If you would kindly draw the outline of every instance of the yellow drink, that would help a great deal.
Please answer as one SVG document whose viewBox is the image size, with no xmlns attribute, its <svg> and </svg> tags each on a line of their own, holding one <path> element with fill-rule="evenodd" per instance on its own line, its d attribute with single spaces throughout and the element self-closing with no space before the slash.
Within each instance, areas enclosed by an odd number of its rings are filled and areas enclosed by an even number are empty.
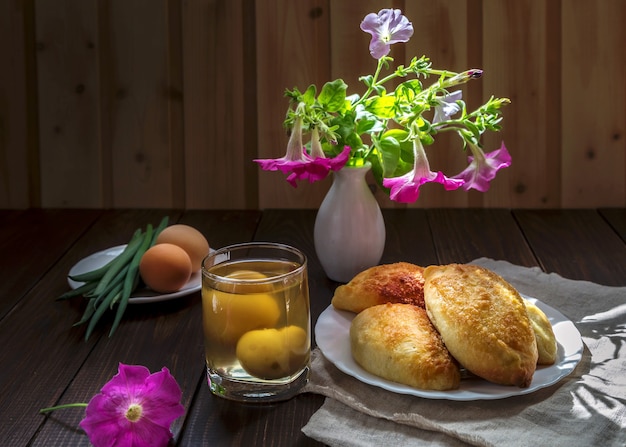
<svg viewBox="0 0 626 447">
<path fill-rule="evenodd" d="M 267 400 L 269 395 L 281 399 L 291 397 L 294 391 L 290 385 L 295 381 L 307 381 L 310 358 L 310 314 L 306 264 L 288 259 L 251 258 L 249 253 L 246 258 L 226 260 L 203 269 L 202 305 L 205 354 L 209 384 L 213 393 L 237 400 Z"/>
</svg>

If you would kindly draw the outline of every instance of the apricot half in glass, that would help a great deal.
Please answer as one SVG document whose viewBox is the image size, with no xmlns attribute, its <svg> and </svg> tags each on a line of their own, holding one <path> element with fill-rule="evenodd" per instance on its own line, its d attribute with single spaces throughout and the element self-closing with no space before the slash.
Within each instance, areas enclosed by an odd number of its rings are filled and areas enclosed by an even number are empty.
<svg viewBox="0 0 626 447">
<path fill-rule="evenodd" d="M 281 311 L 275 298 L 268 294 L 256 294 L 238 295 L 205 289 L 203 296 L 204 303 L 203 307 L 205 331 L 210 340 L 222 343 L 235 345 L 241 336 L 248 331 L 261 328 L 275 327 L 281 315 Z"/>
<path fill-rule="evenodd" d="M 255 330 L 245 333 L 237 342 L 236 355 L 241 365 L 250 375 L 263 379 L 276 379 L 290 376 L 298 372 L 307 360 L 307 356 L 309 344 L 306 331 L 300 327 L 292 325 L 279 329 L 265 329 Z"/>
</svg>

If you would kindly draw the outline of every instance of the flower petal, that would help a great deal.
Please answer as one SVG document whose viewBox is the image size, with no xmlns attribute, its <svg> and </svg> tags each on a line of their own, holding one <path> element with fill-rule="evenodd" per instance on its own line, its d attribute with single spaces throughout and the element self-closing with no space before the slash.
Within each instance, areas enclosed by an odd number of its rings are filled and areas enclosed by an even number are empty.
<svg viewBox="0 0 626 447">
<path fill-rule="evenodd" d="M 102 394 L 96 394 L 90 401 L 86 410 L 86 416 L 78 425 L 85 431 L 91 442 L 96 447 L 107 447 L 116 445 L 118 437 L 122 436 L 122 431 L 129 426 L 129 423 L 124 424 L 120 416 L 119 405 L 113 405 L 109 397 Z"/>
<path fill-rule="evenodd" d="M 149 421 L 145 421 L 140 424 L 134 424 L 131 429 L 122 431 L 117 441 L 113 446 L 118 447 L 165 447 L 169 444 L 169 440 L 173 437 L 169 429 L 156 424 L 154 424 Z"/>
<path fill-rule="evenodd" d="M 325 158 L 325 154 L 322 148 L 319 135 L 319 131 L 317 128 L 313 128 L 311 135 L 311 156 L 314 158 L 319 158 L 317 157 Z"/>
<path fill-rule="evenodd" d="M 152 422 L 163 427 L 169 427 L 174 420 L 184 414 L 184 408 L 180 403 L 182 392 L 177 383 L 167 368 L 163 368 L 161 371 L 153 374 L 148 377 L 145 382 L 145 388 L 142 393 L 144 397 L 143 404 L 144 417 L 148 419 Z"/>
<path fill-rule="evenodd" d="M 435 108 L 432 124 L 435 124 L 439 122 L 446 121 L 453 115 L 460 111 L 460 106 L 455 102 L 462 99 L 462 90 L 457 90 L 442 97 L 438 99 L 439 103 Z"/>
<path fill-rule="evenodd" d="M 415 171 L 411 171 L 403 176 L 392 178 L 387 178 L 383 179 L 383 186 L 390 188 L 390 199 L 397 202 L 404 203 L 414 203 L 419 197 L 419 188 L 424 184 L 430 182 L 434 182 L 442 184 L 446 190 L 453 190 L 457 189 L 463 185 L 463 180 L 457 179 L 452 179 L 445 176 L 441 171 L 435 172 L 430 172 L 430 175 L 420 177 L 415 175 Z"/>
<path fill-rule="evenodd" d="M 180 403 L 182 391 L 166 367 L 159 372 L 152 374 L 144 366 L 126 365 L 119 363 L 118 373 L 102 388 L 101 392 L 92 398 L 87 406 L 85 418 L 80 422 L 80 426 L 87 434 L 94 447 L 133 446 L 166 446 L 172 436 L 170 426 L 173 421 L 184 413 L 184 408 Z M 130 406 L 141 408 L 140 417 L 132 422 L 125 416 Z"/>
<path fill-rule="evenodd" d="M 275 171 L 279 170 L 284 173 L 287 174 L 291 173 L 295 168 L 306 162 L 302 160 L 297 160 L 295 161 L 287 159 L 283 157 L 276 159 L 255 159 L 254 162 L 258 162 L 263 170 L 271 171 Z"/>
<path fill-rule="evenodd" d="M 429 182 L 434 182 L 441 183 L 446 190 L 453 190 L 459 188 L 465 182 L 461 179 L 453 179 L 446 177 L 441 171 L 435 172 L 430 170 L 429 163 L 423 146 L 419 138 L 413 139 L 414 161 L 414 166 L 412 170 L 402 176 L 393 178 L 387 178 L 383 179 L 383 186 L 390 189 L 390 199 L 402 203 L 411 203 L 416 201 L 419 197 L 419 189 L 422 184 Z"/>
<path fill-rule="evenodd" d="M 498 171 L 503 168 L 510 166 L 512 159 L 503 141 L 501 147 L 495 151 L 485 154 L 477 147 L 471 146 L 472 152 L 474 156 L 468 156 L 470 163 L 467 168 L 452 178 L 461 179 L 465 182 L 462 187 L 466 190 L 475 189 L 482 192 L 486 192 L 490 186 L 490 181 L 494 179 Z"/>
<path fill-rule="evenodd" d="M 402 203 L 414 203 L 419 197 L 419 188 L 422 183 L 416 184 L 415 182 L 415 178 L 412 171 L 402 176 L 391 178 L 383 178 L 383 186 L 390 189 L 390 199 Z"/>
<path fill-rule="evenodd" d="M 351 150 L 350 146 L 344 146 L 343 151 L 335 157 L 331 158 L 329 163 L 330 165 L 330 169 L 334 171 L 338 171 L 344 167 L 348 161 L 350 156 Z"/>
<path fill-rule="evenodd" d="M 372 13 L 365 16 L 360 26 L 363 31 L 372 35 L 369 48 L 372 56 L 376 59 L 380 59 L 385 56 L 390 52 L 390 45 L 399 42 L 407 42 L 413 34 L 414 31 L 411 22 L 403 15 L 399 9 L 382 9 L 378 14 Z"/>
<path fill-rule="evenodd" d="M 291 161 L 284 158 L 276 159 L 258 159 L 254 161 L 260 164 L 264 170 L 280 170 L 287 175 L 286 181 L 294 187 L 297 187 L 297 180 L 307 180 L 311 183 L 324 179 L 332 169 L 336 171 L 344 167 L 349 158 L 351 150 L 349 146 L 345 146 L 343 151 L 335 157 L 331 158 L 321 157 L 314 158 L 308 155 L 303 149 L 302 160 Z"/>
<path fill-rule="evenodd" d="M 409 22 L 408 18 L 402 14 L 401 10 L 397 9 L 384 9 L 379 12 L 382 22 L 386 23 L 389 35 L 389 43 L 407 42 L 412 37 L 414 30 L 411 22 Z"/>
<path fill-rule="evenodd" d="M 127 396 L 135 396 L 139 390 L 143 389 L 145 381 L 150 375 L 150 371 L 146 367 L 139 365 L 127 365 L 120 363 L 118 369 L 118 373 L 108 382 L 101 388 L 101 393 L 112 396 L 120 395 Z"/>
</svg>

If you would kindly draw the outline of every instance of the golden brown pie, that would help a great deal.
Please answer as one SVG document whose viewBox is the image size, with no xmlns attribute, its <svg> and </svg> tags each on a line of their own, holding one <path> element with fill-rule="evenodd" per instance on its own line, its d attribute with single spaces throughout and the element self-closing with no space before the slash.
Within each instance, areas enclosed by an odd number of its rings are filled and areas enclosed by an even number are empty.
<svg viewBox="0 0 626 447">
<path fill-rule="evenodd" d="M 450 355 L 439 335 L 431 323 L 424 309 L 410 304 L 382 304 L 365 309 L 356 316 L 351 323 L 350 332 L 351 349 L 353 357 L 358 364 L 371 373 L 389 380 L 421 389 L 430 390 L 447 390 L 459 388 L 460 374 L 459 366 Z"/>
<path fill-rule="evenodd" d="M 397 303 L 412 304 L 424 308 L 423 285 L 424 287 L 423 267 L 404 262 L 390 264 L 385 264 L 369 268 L 358 274 L 349 283 L 337 287 L 331 302 L 336 309 L 345 310 L 358 313 L 367 308 L 376 305 L 388 303 Z"/>
<path fill-rule="evenodd" d="M 431 321 L 440 334 L 446 346 L 454 358 L 470 372 L 489 381 L 499 384 L 526 387 L 530 385 L 537 364 L 538 354 L 535 334 L 523 300 L 515 288 L 498 275 L 487 269 L 473 265 L 451 264 L 442 266 L 429 266 L 424 271 L 425 285 L 424 289 L 426 310 Z"/>
<path fill-rule="evenodd" d="M 551 323 L 543 311 L 533 303 L 525 299 L 525 303 L 527 312 L 531 321 L 532 326 L 535 333 L 538 351 L 538 365 L 550 365 L 555 363 L 557 356 L 557 344 L 555 335 Z"/>
</svg>

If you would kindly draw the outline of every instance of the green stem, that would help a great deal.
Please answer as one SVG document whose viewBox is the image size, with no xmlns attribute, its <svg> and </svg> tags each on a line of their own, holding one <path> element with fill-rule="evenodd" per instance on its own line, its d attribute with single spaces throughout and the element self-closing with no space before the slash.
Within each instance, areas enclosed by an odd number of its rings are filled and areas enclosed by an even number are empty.
<svg viewBox="0 0 626 447">
<path fill-rule="evenodd" d="M 393 79 L 399 76 L 398 75 L 396 72 L 390 74 L 386 77 L 377 82 L 377 85 L 383 85 Z"/>
<path fill-rule="evenodd" d="M 383 65 L 382 59 L 379 59 L 375 73 L 372 79 L 372 83 L 371 84 L 367 89 L 363 96 L 356 101 L 353 105 L 353 107 L 355 107 L 362 102 L 370 95 L 373 90 L 373 87 L 378 84 L 378 83 L 377 79 L 379 75 Z"/>
<path fill-rule="evenodd" d="M 65 404 L 51 407 L 45 408 L 39 410 L 40 413 L 46 413 L 54 411 L 58 409 L 73 408 L 85 408 L 89 405 L 86 403 L 72 403 L 70 404 Z"/>
<path fill-rule="evenodd" d="M 452 77 L 458 74 L 459 73 L 452 72 L 448 70 L 434 69 L 428 69 L 423 71 L 425 72 L 423 73 L 430 75 L 435 75 L 440 76 L 444 75 L 446 77 Z"/>
<path fill-rule="evenodd" d="M 353 107 L 363 102 L 369 96 L 376 86 L 383 85 L 395 78 L 399 76 L 397 72 L 394 72 L 379 80 L 378 79 L 383 66 L 383 59 L 379 59 L 376 71 L 373 77 L 371 85 L 362 96 L 362 97 L 357 100 Z M 448 70 L 443 70 L 427 68 L 419 71 L 422 73 L 429 76 L 433 75 L 442 76 L 446 78 L 450 78 L 459 74 Z M 437 86 L 441 88 L 443 85 L 441 79 L 438 82 L 430 86 L 427 90 Z"/>
</svg>

